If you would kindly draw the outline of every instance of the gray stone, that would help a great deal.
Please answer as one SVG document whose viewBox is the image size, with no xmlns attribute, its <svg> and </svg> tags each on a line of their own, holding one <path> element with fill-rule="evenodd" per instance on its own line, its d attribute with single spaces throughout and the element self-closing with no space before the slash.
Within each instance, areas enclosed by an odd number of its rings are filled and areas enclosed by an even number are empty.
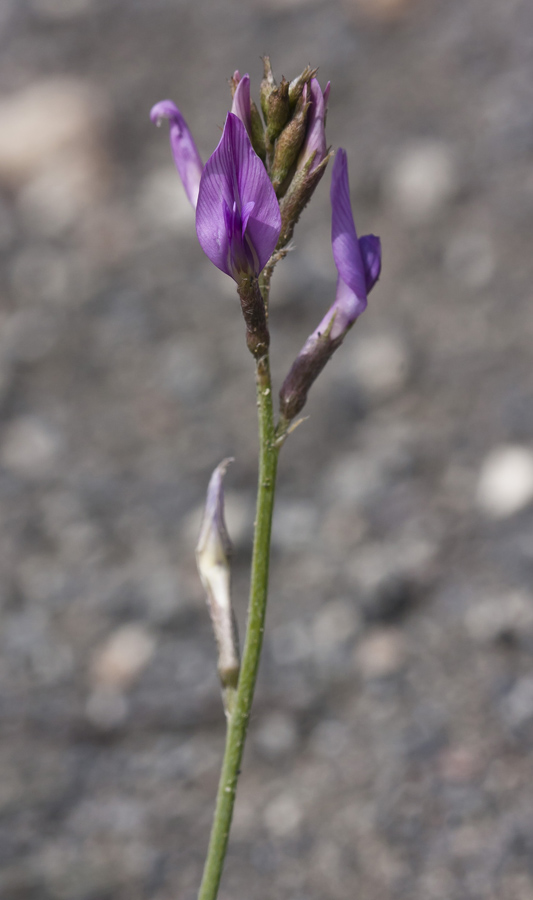
<svg viewBox="0 0 533 900">
<path fill-rule="evenodd" d="M 386 199 L 398 208 L 407 220 L 415 224 L 420 224 L 430 221 L 439 214 L 458 190 L 458 173 L 455 155 L 451 146 L 442 141 L 428 140 L 421 140 L 397 151 L 385 179 L 385 191 Z"/>
<path fill-rule="evenodd" d="M 533 501 L 533 451 L 528 447 L 517 445 L 501 445 L 493 449 L 484 460 L 480 470 L 477 488 L 477 505 L 486 516 L 492 519 L 503 519 L 518 513 Z"/>
</svg>

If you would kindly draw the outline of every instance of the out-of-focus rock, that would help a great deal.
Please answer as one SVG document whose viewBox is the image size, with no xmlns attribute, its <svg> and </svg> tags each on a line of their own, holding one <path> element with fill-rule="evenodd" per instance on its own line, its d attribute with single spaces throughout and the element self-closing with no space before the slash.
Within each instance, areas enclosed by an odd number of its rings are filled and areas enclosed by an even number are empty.
<svg viewBox="0 0 533 900">
<path fill-rule="evenodd" d="M 528 675 L 517 679 L 511 690 L 507 693 L 501 702 L 501 710 L 504 721 L 512 731 L 523 728 L 533 722 L 533 676 Z"/>
<path fill-rule="evenodd" d="M 356 666 L 364 680 L 370 680 L 386 678 L 400 673 L 404 668 L 407 662 L 407 647 L 405 637 L 400 629 L 392 628 L 380 628 L 368 634 L 364 639 L 360 641 L 355 650 L 355 660 Z"/>
<path fill-rule="evenodd" d="M 361 547 L 346 566 L 346 579 L 355 589 L 359 604 L 366 620 L 387 620 L 395 618 L 403 613 L 412 605 L 420 591 L 432 582 L 433 565 L 437 550 L 436 546 L 428 540 L 421 538 L 401 541 L 393 545 L 383 543 L 368 544 Z"/>
<path fill-rule="evenodd" d="M 157 233 L 166 232 L 177 234 L 194 234 L 194 226 L 195 216 L 194 211 L 186 195 L 177 172 L 173 166 L 167 166 L 149 173 L 141 185 L 138 197 L 138 203 L 139 217 L 141 221 L 152 234 L 155 228 Z"/>
<path fill-rule="evenodd" d="M 318 513 L 315 503 L 304 501 L 290 501 L 281 499 L 276 505 L 273 520 L 272 537 L 273 545 L 283 550 L 291 550 L 309 546 L 317 532 L 318 526 Z"/>
<path fill-rule="evenodd" d="M 465 283 L 468 287 L 480 289 L 487 286 L 495 272 L 496 264 L 494 248 L 489 236 L 485 234 L 468 231 L 453 236 L 446 250 L 445 261 L 446 266 L 452 275 Z"/>
<path fill-rule="evenodd" d="M 263 717 L 253 735 L 254 743 L 260 753 L 267 758 L 272 760 L 280 758 L 290 753 L 296 746 L 298 739 L 298 730 L 294 717 L 284 712 L 279 711 L 269 713 Z"/>
<path fill-rule="evenodd" d="M 354 605 L 348 601 L 340 600 L 334 600 L 325 604 L 315 616 L 312 626 L 312 634 L 315 651 L 319 657 L 336 656 L 341 647 L 352 640 L 360 628 L 360 620 L 358 612 Z"/>
<path fill-rule="evenodd" d="M 283 793 L 269 802 L 265 808 L 263 814 L 263 820 L 266 827 L 271 834 L 278 838 L 286 838 L 291 836 L 298 832 L 303 816 L 303 812 L 296 798 L 292 795 L 288 793 Z"/>
<path fill-rule="evenodd" d="M 502 445 L 493 449 L 485 459 L 481 467 L 477 488 L 477 505 L 484 514 L 493 519 L 504 519 L 517 513 L 529 505 L 533 500 L 533 453 L 529 447 L 515 445 Z"/>
<path fill-rule="evenodd" d="M 101 194 L 102 181 L 93 163 L 84 149 L 83 153 L 72 152 L 58 160 L 51 159 L 44 170 L 38 170 L 36 174 L 21 187 L 17 200 L 17 208 L 26 230 L 40 236 L 55 238 L 80 221 Z"/>
<path fill-rule="evenodd" d="M 100 155 L 103 126 L 107 115 L 106 105 L 98 91 L 84 82 L 65 77 L 59 77 L 33 83 L 21 90 L 0 100 L 0 180 L 12 186 L 20 185 L 52 165 L 57 167 L 61 159 L 72 158 L 72 154 L 92 161 L 91 166 Z"/>
<path fill-rule="evenodd" d="M 501 640 L 514 640 L 529 639 L 533 637 L 533 596 L 523 591 L 517 591 L 512 593 L 485 599 L 473 604 L 466 613 L 465 622 L 468 632 L 474 640 L 483 643 L 489 643 Z"/>
<path fill-rule="evenodd" d="M 372 400 L 380 400 L 389 398 L 399 393 L 407 383 L 411 363 L 409 349 L 400 336 L 394 332 L 360 336 L 351 354 L 346 356 L 350 374 L 354 377 L 356 382 Z"/>
<path fill-rule="evenodd" d="M 138 678 L 151 659 L 156 649 L 156 641 L 154 636 L 143 626 L 139 624 L 130 624 L 122 627 L 115 631 L 95 652 L 91 667 L 91 680 L 97 686 L 119 690 L 127 688 Z"/>
<path fill-rule="evenodd" d="M 87 702 L 85 709 L 85 713 L 88 720 L 96 727 L 105 731 L 120 727 L 126 719 L 128 712 L 128 703 L 122 692 L 110 687 L 98 687 L 91 694 Z"/>
<path fill-rule="evenodd" d="M 60 436 L 56 430 L 36 417 L 32 416 L 23 416 L 11 422 L 6 429 L 0 452 L 0 457 L 2 465 L 18 476 L 38 478 L 48 474 L 52 471 L 62 448 L 62 442 Z"/>
<path fill-rule="evenodd" d="M 16 311 L 5 320 L 2 328 L 1 345 L 5 353 L 11 358 L 19 362 L 34 363 L 44 358 L 53 350 L 58 338 L 58 322 L 53 313 L 37 308 L 29 308 Z"/>
<path fill-rule="evenodd" d="M 42 17 L 54 21 L 65 21 L 89 13 L 95 5 L 95 0 L 30 0 L 30 4 L 33 11 Z"/>
<path fill-rule="evenodd" d="M 444 142 L 432 140 L 421 140 L 399 150 L 394 158 L 386 175 L 384 187 L 386 199 L 396 207 L 404 215 L 405 219 L 414 224 L 422 224 L 437 217 L 457 192 L 459 185 L 459 177 L 453 149 Z"/>
</svg>

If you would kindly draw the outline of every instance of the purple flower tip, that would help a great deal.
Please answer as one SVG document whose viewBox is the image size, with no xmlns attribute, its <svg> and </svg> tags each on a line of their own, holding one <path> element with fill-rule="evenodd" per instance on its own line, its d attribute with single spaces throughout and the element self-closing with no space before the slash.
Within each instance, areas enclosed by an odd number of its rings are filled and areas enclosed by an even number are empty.
<svg viewBox="0 0 533 900">
<path fill-rule="evenodd" d="M 281 217 L 278 202 L 264 166 L 253 149 L 242 121 L 230 111 L 227 116 L 222 136 L 218 146 L 206 164 L 200 184 L 196 217 L 196 228 L 199 241 L 205 253 L 217 267 L 239 282 L 246 276 L 260 274 L 276 245 L 281 228 Z"/>
<path fill-rule="evenodd" d="M 170 143 L 175 164 L 182 181 L 189 200 L 194 208 L 196 208 L 200 181 L 203 169 L 203 165 L 196 145 L 184 118 L 175 104 L 170 100 L 163 100 L 153 106 L 150 112 L 150 119 L 156 124 L 160 126 L 162 119 L 168 119 L 170 127 Z"/>
<path fill-rule="evenodd" d="M 312 171 L 319 165 L 326 156 L 327 150 L 325 131 L 325 118 L 327 107 L 327 100 L 329 96 L 329 82 L 324 94 L 321 89 L 317 78 L 312 78 L 309 84 L 309 99 L 311 104 L 308 114 L 306 136 L 299 157 L 297 166 L 300 170 L 314 153 L 314 157 L 312 165 Z"/>
<path fill-rule="evenodd" d="M 233 99 L 231 112 L 237 116 L 243 123 L 249 136 L 251 133 L 251 108 L 250 85 L 250 79 L 248 74 L 243 75 L 241 79 L 238 71 L 236 71 L 233 77 L 237 85 Z"/>
</svg>

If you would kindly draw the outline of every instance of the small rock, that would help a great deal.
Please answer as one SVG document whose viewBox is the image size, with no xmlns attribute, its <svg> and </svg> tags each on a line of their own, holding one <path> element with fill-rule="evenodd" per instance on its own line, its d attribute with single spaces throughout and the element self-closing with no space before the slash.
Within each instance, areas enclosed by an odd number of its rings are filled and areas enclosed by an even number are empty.
<svg viewBox="0 0 533 900">
<path fill-rule="evenodd" d="M 15 312 L 7 318 L 3 326 L 2 342 L 5 352 L 14 360 L 25 363 L 34 363 L 46 357 L 53 349 L 57 342 L 58 336 L 58 326 L 55 316 L 47 311 L 37 308 L 32 309 L 22 309 Z"/>
<path fill-rule="evenodd" d="M 134 624 L 120 627 L 95 651 L 91 667 L 91 675 L 93 683 L 99 687 L 111 688 L 115 690 L 124 689 L 130 686 L 140 675 L 151 659 L 156 649 L 156 641 L 153 635 L 141 625 Z"/>
<path fill-rule="evenodd" d="M 263 820 L 266 827 L 273 836 L 280 838 L 286 838 L 294 835 L 298 831 L 303 817 L 303 813 L 299 804 L 294 796 L 288 793 L 284 793 L 270 801 L 264 810 L 263 815 Z"/>
<path fill-rule="evenodd" d="M 336 655 L 339 649 L 353 638 L 360 628 L 360 622 L 358 613 L 353 604 L 347 601 L 339 600 L 329 601 L 316 615 L 312 625 L 312 636 L 315 649 L 320 657 Z"/>
<path fill-rule="evenodd" d="M 111 730 L 121 726 L 127 717 L 128 713 L 128 702 L 121 692 L 109 687 L 98 687 L 90 696 L 86 704 L 85 713 L 89 721 L 95 726 L 103 730 Z"/>
<path fill-rule="evenodd" d="M 61 450 L 62 443 L 57 432 L 34 416 L 24 416 L 10 423 L 7 428 L 2 445 L 0 455 L 1 462 L 7 469 L 20 476 L 27 477 L 39 477 L 49 474 L 57 460 Z"/>
<path fill-rule="evenodd" d="M 57 165 L 59 154 L 81 153 L 86 154 L 99 144 L 105 107 L 101 96 L 85 82 L 60 77 L 33 83 L 24 89 L 0 100 L 0 179 L 11 185 L 17 185 L 36 175 L 50 164 Z"/>
<path fill-rule="evenodd" d="M 298 731 L 294 717 L 280 711 L 267 714 L 261 720 L 254 734 L 254 742 L 259 752 L 267 758 L 273 760 L 285 756 L 295 748 L 298 738 Z"/>
<path fill-rule="evenodd" d="M 513 515 L 528 506 L 533 500 L 533 452 L 527 447 L 516 445 L 502 445 L 492 450 L 482 464 L 477 487 L 477 506 L 491 519 L 502 519 Z"/>
<path fill-rule="evenodd" d="M 190 234 L 194 229 L 194 212 L 182 186 L 178 174 L 173 166 L 166 166 L 150 173 L 145 179 L 141 186 L 138 198 L 139 218 L 150 231 L 156 230 L 175 234 Z"/>
<path fill-rule="evenodd" d="M 501 703 L 501 707 L 503 718 L 511 729 L 519 729 L 533 721 L 533 676 L 525 676 L 517 680 L 509 692 L 503 699 Z"/>
<path fill-rule="evenodd" d="M 511 594 L 485 599 L 474 604 L 466 613 L 465 621 L 468 632 L 473 639 L 481 643 L 490 643 L 500 640 L 516 640 L 533 638 L 533 597 L 522 590 Z"/>
<path fill-rule="evenodd" d="M 434 544 L 423 539 L 396 542 L 393 546 L 385 543 L 366 544 L 352 558 L 346 567 L 347 582 L 355 587 L 358 601 L 365 618 L 369 621 L 384 621 L 396 618 L 406 611 L 415 601 L 419 589 L 430 582 L 432 574 L 432 564 L 437 551 Z"/>
<path fill-rule="evenodd" d="M 407 648 L 404 635 L 399 629 L 389 628 L 377 629 L 364 638 L 357 646 L 355 652 L 355 662 L 360 673 L 365 680 L 386 678 L 397 674 L 403 670 L 407 662 Z"/>
<path fill-rule="evenodd" d="M 312 652 L 312 642 L 307 628 L 302 622 L 295 620 L 275 628 L 271 633 L 269 644 L 274 663 L 281 666 L 298 664 L 309 658 Z"/>
<path fill-rule="evenodd" d="M 394 159 L 386 178 L 385 190 L 388 198 L 404 215 L 406 219 L 416 224 L 426 222 L 437 216 L 457 191 L 458 183 L 458 174 L 454 154 L 451 148 L 445 143 L 431 140 L 422 140 L 401 150 Z"/>
<path fill-rule="evenodd" d="M 383 400 L 396 395 L 405 387 L 409 376 L 410 362 L 410 356 L 407 346 L 397 334 L 383 334 L 367 335 L 358 339 L 357 344 L 352 353 L 348 356 L 350 372 L 364 392 L 373 400 Z"/>
<path fill-rule="evenodd" d="M 469 231 L 454 236 L 451 240 L 446 252 L 445 263 L 448 270 L 456 277 L 463 281 L 467 286 L 479 289 L 488 285 L 496 269 L 494 247 L 488 235 Z"/>
<path fill-rule="evenodd" d="M 272 539 L 273 545 L 282 550 L 293 550 L 308 546 L 317 532 L 318 524 L 318 513 L 314 503 L 302 501 L 281 501 L 275 505 L 272 530 Z"/>
</svg>

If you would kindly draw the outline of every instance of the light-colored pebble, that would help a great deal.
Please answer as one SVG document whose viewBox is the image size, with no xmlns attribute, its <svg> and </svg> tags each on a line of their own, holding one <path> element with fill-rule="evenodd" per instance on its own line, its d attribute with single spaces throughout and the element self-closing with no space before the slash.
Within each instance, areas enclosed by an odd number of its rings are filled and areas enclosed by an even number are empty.
<svg viewBox="0 0 533 900">
<path fill-rule="evenodd" d="M 517 639 L 533 637 L 533 596 L 525 591 L 517 591 L 512 593 L 484 599 L 472 605 L 466 613 L 465 621 L 468 632 L 473 639 L 482 643 L 489 643 L 500 639 L 509 637 Z"/>
<path fill-rule="evenodd" d="M 399 209 L 406 219 L 415 224 L 427 222 L 439 214 L 456 192 L 458 187 L 458 175 L 455 157 L 452 148 L 443 142 L 431 140 L 422 140 L 401 149 L 393 160 L 385 180 L 385 188 L 386 198 Z"/>
<path fill-rule="evenodd" d="M 382 400 L 396 395 L 404 388 L 408 380 L 411 362 L 408 347 L 399 335 L 394 333 L 382 333 L 373 335 L 366 335 L 358 339 L 351 353 L 347 358 L 348 362 L 348 370 L 364 393 L 374 400 Z"/>
<path fill-rule="evenodd" d="M 85 82 L 65 77 L 58 77 L 32 83 L 27 87 L 0 100 L 0 180 L 15 185 L 21 184 L 52 164 L 57 166 L 59 154 L 87 153 L 99 144 L 103 119 L 107 114 L 103 100 L 99 93 Z"/>
<path fill-rule="evenodd" d="M 156 649 L 156 638 L 141 624 L 130 624 L 117 629 L 94 653 L 91 668 L 91 676 L 93 684 L 97 686 L 118 690 L 127 688 L 138 678 L 151 659 Z"/>
<path fill-rule="evenodd" d="M 316 615 L 312 624 L 312 636 L 315 649 L 320 656 L 328 656 L 336 653 L 339 648 L 354 637 L 360 627 L 360 617 L 354 605 L 348 601 L 334 600 L 325 604 Z"/>
<path fill-rule="evenodd" d="M 51 472 L 60 454 L 62 447 L 62 441 L 57 431 L 36 417 L 32 416 L 24 416 L 13 421 L 7 426 L 0 453 L 0 459 L 3 466 L 19 476 L 40 478 Z"/>
<path fill-rule="evenodd" d="M 276 711 L 263 716 L 254 733 L 254 742 L 258 750 L 266 757 L 270 759 L 277 759 L 291 752 L 294 748 L 298 740 L 298 730 L 294 717 L 281 711 Z"/>
<path fill-rule="evenodd" d="M 514 445 L 503 445 L 493 449 L 484 460 L 480 471 L 477 489 L 477 505 L 490 519 L 503 519 L 513 515 L 528 506 L 533 500 L 533 452 L 529 447 Z"/>
<path fill-rule="evenodd" d="M 287 501 L 282 500 L 275 506 L 272 531 L 272 541 L 274 546 L 284 550 L 293 550 L 308 546 L 316 534 L 318 526 L 318 512 L 314 503 L 303 501 Z"/>
<path fill-rule="evenodd" d="M 266 827 L 273 836 L 279 838 L 284 838 L 289 837 L 297 833 L 302 822 L 303 814 L 301 807 L 294 796 L 288 793 L 284 793 L 271 800 L 265 808 L 263 814 L 263 820 Z"/>
<path fill-rule="evenodd" d="M 128 703 L 122 692 L 113 688 L 105 687 L 98 687 L 91 694 L 87 702 L 85 709 L 85 713 L 87 718 L 94 726 L 103 730 L 111 730 L 121 726 L 127 717 L 128 713 Z"/>
<path fill-rule="evenodd" d="M 357 646 L 355 650 L 355 662 L 360 673 L 365 680 L 379 679 L 395 675 L 403 670 L 407 661 L 407 647 L 404 635 L 398 628 L 382 628 L 369 633 Z"/>
<path fill-rule="evenodd" d="M 137 202 L 140 219 L 148 230 L 176 234 L 194 234 L 194 211 L 186 195 L 175 167 L 169 165 L 149 173 L 141 184 Z"/>
</svg>

